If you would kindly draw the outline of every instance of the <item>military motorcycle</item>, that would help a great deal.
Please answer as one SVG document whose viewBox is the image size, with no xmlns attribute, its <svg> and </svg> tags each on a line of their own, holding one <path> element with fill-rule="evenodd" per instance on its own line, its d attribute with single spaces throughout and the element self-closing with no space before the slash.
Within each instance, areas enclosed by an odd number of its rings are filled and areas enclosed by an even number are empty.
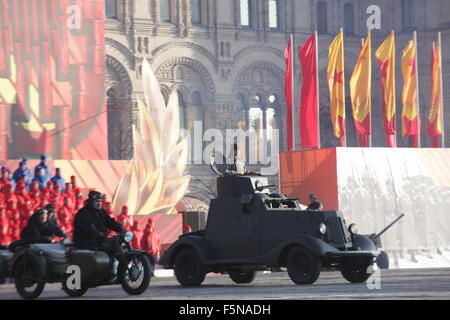
<svg viewBox="0 0 450 320">
<path fill-rule="evenodd" d="M 82 297 L 88 290 L 99 286 L 120 284 L 126 293 L 133 295 L 139 295 L 146 291 L 150 283 L 153 272 L 154 261 L 151 255 L 141 250 L 133 250 L 130 244 L 134 237 L 131 230 L 111 238 L 113 243 L 113 248 L 110 255 L 94 247 L 87 250 L 80 250 L 67 243 L 11 243 L 9 252 L 1 251 L 0 255 L 3 259 L 3 270 L 0 270 L 0 275 L 14 278 L 16 289 L 20 296 L 25 299 L 36 299 L 41 295 L 47 283 L 62 283 L 62 288 L 70 297 Z"/>
</svg>

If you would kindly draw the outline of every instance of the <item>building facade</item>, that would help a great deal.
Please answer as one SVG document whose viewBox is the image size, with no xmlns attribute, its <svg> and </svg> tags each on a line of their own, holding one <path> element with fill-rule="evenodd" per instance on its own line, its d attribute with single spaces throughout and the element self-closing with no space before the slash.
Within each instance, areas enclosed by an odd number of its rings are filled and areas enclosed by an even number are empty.
<svg viewBox="0 0 450 320">
<path fill-rule="evenodd" d="M 286 150 L 287 142 L 284 133 L 286 129 L 286 105 L 284 95 L 285 48 L 290 35 L 294 34 L 295 48 L 300 47 L 314 30 L 319 30 L 320 113 L 322 147 L 336 147 L 339 143 L 331 128 L 326 72 L 328 61 L 328 46 L 342 27 L 345 32 L 345 78 L 349 80 L 357 59 L 362 38 L 367 35 L 367 20 L 373 14 L 368 9 L 372 4 L 380 7 L 381 29 L 374 31 L 373 49 L 377 48 L 392 29 L 397 33 L 397 96 L 398 144 L 405 148 L 410 142 L 401 138 L 401 101 L 402 81 L 399 63 L 402 51 L 412 36 L 412 31 L 418 30 L 420 97 L 422 120 L 427 118 L 430 95 L 430 67 L 432 42 L 436 40 L 438 31 L 442 32 L 445 106 L 450 106 L 450 89 L 445 87 L 450 81 L 450 20 L 446 12 L 450 12 L 450 2 L 445 0 L 329 0 L 323 1 L 307 0 L 105 0 L 107 20 L 105 25 L 106 39 L 106 91 L 109 111 L 121 111 L 108 113 L 109 154 L 111 159 L 126 159 L 132 156 L 132 142 L 131 125 L 136 119 L 137 99 L 142 96 L 142 60 L 147 57 L 161 84 L 161 89 L 166 101 L 171 91 L 177 91 L 179 96 L 182 126 L 192 133 L 196 121 L 201 121 L 203 131 L 212 128 L 222 131 L 238 128 L 254 131 L 259 136 L 260 129 L 279 129 L 279 139 L 280 151 Z M 215 192 L 214 176 L 208 166 L 201 163 L 189 165 L 189 174 L 193 177 L 190 190 L 191 196 L 207 201 Z M 373 59 L 373 146 L 386 147 L 381 110 L 381 94 L 378 66 Z M 299 124 L 300 65 L 296 49 L 295 58 L 295 123 Z M 358 146 L 354 128 L 349 97 L 347 103 L 348 147 Z M 261 142 L 247 146 L 246 154 L 263 147 Z M 446 110 L 445 117 L 447 133 L 450 128 L 450 115 Z M 431 140 L 423 134 L 422 146 L 431 146 Z M 201 151 L 203 144 L 192 147 L 192 160 L 195 160 L 195 150 Z M 300 137 L 297 124 L 296 133 L 296 148 L 300 149 Z M 450 145 L 450 138 L 446 136 L 446 145 Z M 271 179 L 278 181 L 276 174 Z M 347 97 L 351 93 L 347 86 Z"/>
</svg>

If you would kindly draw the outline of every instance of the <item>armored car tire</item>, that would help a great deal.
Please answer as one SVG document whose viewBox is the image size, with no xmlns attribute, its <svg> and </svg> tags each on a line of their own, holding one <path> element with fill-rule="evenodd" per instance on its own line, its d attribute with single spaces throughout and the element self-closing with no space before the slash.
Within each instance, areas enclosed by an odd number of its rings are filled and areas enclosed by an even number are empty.
<svg viewBox="0 0 450 320">
<path fill-rule="evenodd" d="M 372 274 L 367 272 L 369 268 L 373 263 L 370 257 L 366 259 L 362 259 L 352 265 L 344 266 L 341 269 L 341 273 L 346 280 L 352 283 L 361 283 L 367 281 L 367 280 L 371 275 Z"/>
<path fill-rule="evenodd" d="M 22 256 L 19 261 L 15 264 L 14 273 L 15 286 L 17 291 L 21 297 L 28 300 L 32 300 L 37 298 L 41 295 L 43 291 L 45 286 L 45 282 L 36 281 L 39 275 L 39 270 L 40 266 L 32 257 L 28 256 Z"/>
<path fill-rule="evenodd" d="M 303 248 L 298 246 L 291 249 L 287 257 L 286 263 L 289 276 L 291 280 L 295 283 L 300 285 L 307 284 L 312 284 L 318 280 L 321 271 L 322 263 L 321 259 L 312 254 L 307 250 Z"/>
<path fill-rule="evenodd" d="M 190 248 L 183 248 L 177 255 L 175 259 L 175 263 L 174 272 L 177 279 L 179 283 L 183 286 L 200 286 L 205 279 L 206 273 L 205 269 L 201 262 L 200 258 L 194 249 Z"/>
<path fill-rule="evenodd" d="M 125 257 L 128 263 L 127 266 L 121 268 L 120 279 L 122 287 L 124 291 L 131 295 L 140 295 L 148 289 L 150 282 L 152 274 L 152 267 L 149 259 L 145 255 L 141 254 L 132 254 Z"/>
<path fill-rule="evenodd" d="M 234 282 L 238 284 L 248 284 L 252 282 L 255 278 L 256 274 L 256 272 L 252 271 L 243 272 L 237 271 L 231 271 L 230 273 L 229 271 L 229 276 L 233 281 Z"/>
</svg>

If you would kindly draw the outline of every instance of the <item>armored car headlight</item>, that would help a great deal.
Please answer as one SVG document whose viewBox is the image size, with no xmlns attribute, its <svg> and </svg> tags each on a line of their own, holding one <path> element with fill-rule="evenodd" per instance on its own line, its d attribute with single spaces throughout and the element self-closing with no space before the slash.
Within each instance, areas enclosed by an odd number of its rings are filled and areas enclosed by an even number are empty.
<svg viewBox="0 0 450 320">
<path fill-rule="evenodd" d="M 322 235 L 326 234 L 327 230 L 327 228 L 325 224 L 323 223 L 321 223 L 319 227 L 319 230 Z"/>
<path fill-rule="evenodd" d="M 132 241 L 134 237 L 132 232 L 130 231 L 126 231 L 124 235 L 124 241 L 128 243 Z"/>
<path fill-rule="evenodd" d="M 358 233 L 358 229 L 357 225 L 353 223 L 353 224 L 350 225 L 348 229 L 349 231 L 352 235 L 356 235 Z"/>
</svg>

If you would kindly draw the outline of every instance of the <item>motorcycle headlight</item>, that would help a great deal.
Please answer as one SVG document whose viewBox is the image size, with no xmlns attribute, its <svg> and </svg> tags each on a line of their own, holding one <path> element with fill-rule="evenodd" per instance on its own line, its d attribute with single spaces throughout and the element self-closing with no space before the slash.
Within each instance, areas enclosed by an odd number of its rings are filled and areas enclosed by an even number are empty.
<svg viewBox="0 0 450 320">
<path fill-rule="evenodd" d="M 134 237 L 132 232 L 130 231 L 126 231 L 124 235 L 124 241 L 128 243 L 132 241 Z"/>
<path fill-rule="evenodd" d="M 357 225 L 353 223 L 353 224 L 350 225 L 348 229 L 348 230 L 352 235 L 356 235 L 358 233 L 358 229 Z"/>
<path fill-rule="evenodd" d="M 323 223 L 321 223 L 319 227 L 319 230 L 322 235 L 325 235 L 327 231 L 327 228 L 325 224 Z"/>
</svg>

